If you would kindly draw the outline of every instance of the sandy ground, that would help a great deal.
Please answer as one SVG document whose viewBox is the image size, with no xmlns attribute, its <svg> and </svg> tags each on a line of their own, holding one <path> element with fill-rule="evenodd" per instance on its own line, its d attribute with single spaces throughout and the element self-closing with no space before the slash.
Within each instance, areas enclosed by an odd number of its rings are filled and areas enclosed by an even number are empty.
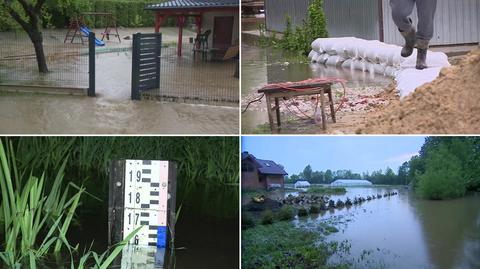
<svg viewBox="0 0 480 269">
<path fill-rule="evenodd" d="M 480 134 L 480 47 L 470 53 L 458 64 L 448 68 L 444 68 L 437 79 L 416 89 L 416 91 L 401 102 L 388 107 L 370 116 L 364 127 L 360 128 L 358 132 L 369 133 L 420 134 Z"/>
<path fill-rule="evenodd" d="M 187 104 L 168 102 L 117 100 L 110 100 L 103 98 L 93 98 L 81 96 L 30 94 L 0 93 L 0 133 L 7 134 L 238 134 L 238 108 Z"/>
</svg>

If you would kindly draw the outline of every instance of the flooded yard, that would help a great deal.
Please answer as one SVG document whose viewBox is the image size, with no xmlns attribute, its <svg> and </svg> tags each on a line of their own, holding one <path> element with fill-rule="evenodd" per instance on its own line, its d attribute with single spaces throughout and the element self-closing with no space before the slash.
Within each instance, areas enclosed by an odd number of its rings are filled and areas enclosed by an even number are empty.
<svg viewBox="0 0 480 269">
<path fill-rule="evenodd" d="M 415 194 L 404 187 L 348 187 L 346 194 L 329 196 L 332 200 L 371 196 L 393 191 L 399 194 L 340 209 L 322 211 L 318 214 L 311 214 L 305 217 L 297 217 L 290 223 L 298 228 L 315 231 L 324 223 L 333 223 L 339 231 L 326 236 L 326 241 L 337 242 L 348 242 L 348 252 L 335 255 L 329 258 L 331 263 L 341 262 L 350 264 L 355 268 L 478 268 L 480 264 L 480 256 L 476 255 L 480 252 L 480 193 L 475 193 L 459 199 L 440 201 L 425 200 L 417 198 Z M 298 191 L 288 190 L 284 192 L 280 191 L 268 192 L 267 196 L 275 200 L 285 197 L 290 194 L 298 196 Z M 248 203 L 249 197 L 242 197 L 242 205 Z"/>
<path fill-rule="evenodd" d="M 116 133 L 120 134 L 131 133 L 151 134 L 156 133 L 238 133 L 238 78 L 234 77 L 237 61 L 208 61 L 192 53 L 193 44 L 185 43 L 183 57 L 177 57 L 175 44 L 176 28 L 162 28 L 164 45 L 161 66 L 161 79 L 160 88 L 149 92 L 150 96 L 163 98 L 148 98 L 153 100 L 131 101 L 132 44 L 131 35 L 137 31 L 152 32 L 154 28 L 121 30 L 120 36 L 131 38 L 121 42 L 109 41 L 106 47 L 96 47 L 96 99 L 80 96 L 26 93 L 1 93 L 0 97 L 1 133 Z M 48 87 L 61 87 L 88 88 L 88 49 L 82 44 L 63 44 L 64 30 L 49 30 L 44 33 L 45 51 L 50 72 L 46 74 L 38 74 L 32 44 L 23 33 L 0 33 L 2 37 L 2 50 L 0 54 L 0 83 L 5 91 L 17 91 L 15 85 L 40 85 Z M 193 36 L 194 32 L 187 30 L 183 33 L 185 40 Z"/>
<path fill-rule="evenodd" d="M 299 81 L 312 78 L 329 77 L 337 77 L 347 80 L 347 102 L 338 112 L 337 123 L 328 122 L 329 128 L 328 132 L 341 132 L 354 133 L 355 129 L 365 112 L 373 110 L 376 106 L 382 106 L 388 103 L 388 99 L 384 94 L 384 89 L 392 82 L 391 78 L 371 73 L 316 64 L 312 64 L 305 56 L 292 55 L 273 48 L 263 48 L 250 44 L 242 44 L 242 105 L 244 109 L 248 102 L 260 96 L 255 92 L 267 84 L 282 82 Z M 259 103 L 253 104 L 242 116 L 242 130 L 247 133 L 257 133 L 270 132 L 267 126 L 268 119 L 266 111 L 266 103 L 264 99 Z M 281 106 L 282 116 L 287 124 L 282 127 L 281 133 L 322 133 L 321 127 L 310 119 L 301 119 L 298 113 L 290 112 L 298 110 L 290 102 L 291 109 L 284 109 L 286 104 Z M 297 98 L 303 111 L 307 114 L 313 114 L 314 108 L 307 98 Z M 335 107 L 338 108 L 340 100 L 343 96 L 343 89 L 337 84 L 334 88 L 334 97 Z"/>
</svg>

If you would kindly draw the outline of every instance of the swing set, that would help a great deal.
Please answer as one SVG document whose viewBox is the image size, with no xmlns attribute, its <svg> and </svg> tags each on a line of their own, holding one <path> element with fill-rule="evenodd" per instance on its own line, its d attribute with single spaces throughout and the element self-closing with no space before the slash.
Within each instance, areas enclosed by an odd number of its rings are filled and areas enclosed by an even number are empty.
<svg viewBox="0 0 480 269">
<path fill-rule="evenodd" d="M 106 26 L 104 32 L 101 33 L 102 36 L 101 41 L 103 44 L 104 39 L 110 40 L 110 36 L 116 37 L 121 44 L 120 37 L 116 23 L 116 20 L 112 14 L 113 13 L 97 12 L 90 12 L 86 13 L 82 13 L 78 16 L 72 17 L 70 20 L 69 27 L 65 37 L 64 42 L 70 41 L 72 44 L 77 36 L 80 39 L 82 44 L 88 43 L 88 35 L 85 31 L 89 31 L 86 24 L 85 17 L 90 16 L 104 18 Z"/>
</svg>

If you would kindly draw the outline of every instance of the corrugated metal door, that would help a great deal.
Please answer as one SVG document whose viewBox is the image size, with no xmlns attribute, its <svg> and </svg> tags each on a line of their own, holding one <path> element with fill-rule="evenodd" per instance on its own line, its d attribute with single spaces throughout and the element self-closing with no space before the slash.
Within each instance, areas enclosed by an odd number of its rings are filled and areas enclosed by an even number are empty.
<svg viewBox="0 0 480 269">
<path fill-rule="evenodd" d="M 478 43 L 480 40 L 480 0 L 438 0 L 436 14 L 434 24 L 434 36 L 430 43 L 433 45 L 446 45 L 472 43 Z M 399 45 L 403 44 L 403 40 L 396 27 L 391 17 L 391 8 L 389 4 L 390 0 L 383 0 L 384 22 L 384 28 L 385 42 Z M 417 26 L 417 13 L 415 8 L 411 18 Z"/>
</svg>

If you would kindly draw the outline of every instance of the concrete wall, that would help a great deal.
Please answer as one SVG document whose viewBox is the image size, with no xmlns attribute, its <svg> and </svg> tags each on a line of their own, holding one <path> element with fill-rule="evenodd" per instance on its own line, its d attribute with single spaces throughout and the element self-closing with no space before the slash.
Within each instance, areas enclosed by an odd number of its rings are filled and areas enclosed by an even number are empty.
<svg viewBox="0 0 480 269">
<path fill-rule="evenodd" d="M 380 0 L 324 0 L 324 8 L 327 20 L 327 28 L 331 37 L 353 36 L 368 39 L 380 40 Z M 480 42 L 480 0 L 438 0 L 435 22 L 435 32 L 432 45 L 448 45 Z M 285 28 L 285 15 L 287 14 L 291 17 L 293 25 L 301 25 L 306 17 L 308 7 L 313 0 L 265 0 L 266 25 L 267 29 L 272 31 L 283 32 Z M 382 0 L 382 6 L 384 29 L 384 42 L 401 45 L 403 42 L 392 20 L 389 0 Z M 416 22 L 416 10 L 411 18 Z"/>
<path fill-rule="evenodd" d="M 232 44 L 238 44 L 239 42 L 239 16 L 238 12 L 208 12 L 204 14 L 202 18 L 203 22 L 202 31 L 203 32 L 209 29 L 212 30 L 212 34 L 209 37 L 208 43 L 210 47 L 213 43 L 214 20 L 214 17 L 219 16 L 233 16 L 234 18 L 234 22 L 232 34 Z"/>
</svg>

